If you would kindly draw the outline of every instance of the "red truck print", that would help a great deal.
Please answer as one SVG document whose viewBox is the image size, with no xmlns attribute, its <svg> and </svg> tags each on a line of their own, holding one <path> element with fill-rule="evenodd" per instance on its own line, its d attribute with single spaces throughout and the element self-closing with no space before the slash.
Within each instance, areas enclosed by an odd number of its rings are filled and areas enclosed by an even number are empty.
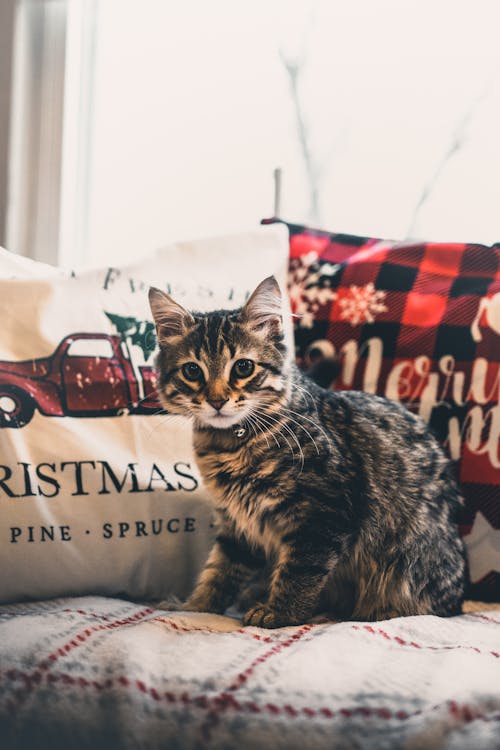
<svg viewBox="0 0 500 750">
<path fill-rule="evenodd" d="M 134 367 L 127 344 L 119 336 L 96 333 L 77 333 L 64 337 L 51 357 L 15 362 L 0 361 L 0 427 L 18 428 L 28 424 L 37 409 L 42 415 L 58 417 L 67 416 L 95 417 L 120 415 L 124 413 L 152 414 L 159 409 L 159 403 L 156 397 L 156 378 L 154 368 L 147 366 Z"/>
</svg>

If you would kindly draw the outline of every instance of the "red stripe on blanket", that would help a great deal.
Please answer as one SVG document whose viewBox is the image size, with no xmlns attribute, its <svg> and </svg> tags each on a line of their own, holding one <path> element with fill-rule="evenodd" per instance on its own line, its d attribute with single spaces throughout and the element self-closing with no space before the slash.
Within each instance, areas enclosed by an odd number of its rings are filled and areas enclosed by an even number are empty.
<svg viewBox="0 0 500 750">
<path fill-rule="evenodd" d="M 220 715 L 226 708 L 228 704 L 235 701 L 234 696 L 229 693 L 233 693 L 240 689 L 254 672 L 258 666 L 264 663 L 274 656 L 278 654 L 284 649 L 289 647 L 296 643 L 311 630 L 313 629 L 314 625 L 305 625 L 297 630 L 285 640 L 277 643 L 261 655 L 253 660 L 249 666 L 237 675 L 227 689 L 223 690 L 213 699 L 214 705 L 212 709 L 208 712 L 206 720 L 201 728 L 202 733 L 206 740 L 210 739 L 211 733 L 213 729 L 219 721 Z"/>
<path fill-rule="evenodd" d="M 160 622 L 172 628 L 174 631 L 182 633 L 196 632 L 213 633 L 218 633 L 222 632 L 212 628 L 204 627 L 193 627 L 182 625 L 167 617 L 156 617 L 151 620 L 151 622 Z M 255 640 L 268 643 L 279 642 L 279 636 L 273 638 L 270 636 L 263 636 L 252 632 L 245 628 L 241 628 L 230 632 L 234 635 L 242 635 Z"/>
<path fill-rule="evenodd" d="M 258 657 L 244 670 L 238 674 L 233 682 L 228 688 L 228 690 L 233 691 L 238 690 L 242 684 L 246 682 L 248 678 L 254 671 L 257 666 L 265 662 L 270 658 L 301 639 L 304 635 L 310 631 L 313 627 L 312 625 L 306 625 L 301 628 L 286 640 L 275 644 L 275 645 L 262 655 Z"/>
<path fill-rule="evenodd" d="M 55 682 L 54 677 L 48 673 L 58 659 L 66 656 L 69 652 L 85 643 L 95 633 L 108 630 L 113 630 L 120 627 L 138 624 L 142 620 L 156 610 L 150 608 L 146 608 L 126 618 L 122 618 L 90 627 L 75 635 L 67 642 L 55 650 L 36 665 L 31 672 L 19 672 L 25 684 L 24 690 L 18 691 L 15 697 L 18 709 L 27 697 L 42 680 L 47 673 L 47 679 Z M 102 683 L 94 682 L 94 686 L 98 689 L 102 689 Z M 17 670 L 9 670 L 6 674 L 10 679 L 12 673 Z M 71 676 L 66 676 L 66 682 L 70 685 Z"/>
<path fill-rule="evenodd" d="M 91 617 L 110 622 L 112 618 L 98 613 L 85 611 L 81 609 L 72 609 L 67 608 L 62 610 L 63 613 L 78 614 L 88 617 Z"/>
<path fill-rule="evenodd" d="M 479 654 L 491 655 L 496 658 L 500 658 L 500 653 L 495 651 L 486 651 L 477 647 L 459 644 L 455 645 L 441 645 L 437 646 L 420 644 L 414 641 L 408 641 L 398 636 L 392 636 L 380 628 L 376 628 L 366 625 L 361 626 L 355 625 L 351 625 L 351 629 L 358 631 L 365 631 L 371 634 L 381 636 L 388 640 L 402 646 L 410 646 L 417 649 L 440 651 L 445 650 L 471 650 Z"/>
<path fill-rule="evenodd" d="M 279 641 L 279 635 L 276 639 L 270 636 L 262 636 L 256 633 L 250 631 L 246 628 L 243 628 L 233 631 L 234 634 L 246 636 L 258 641 L 268 643 Z"/>
<path fill-rule="evenodd" d="M 116 689 L 120 690 L 125 686 L 135 690 L 158 701 L 165 700 L 168 704 L 193 705 L 205 710 L 219 711 L 232 710 L 239 712 L 262 713 L 269 713 L 273 715 L 284 715 L 294 718 L 304 716 L 309 718 L 322 717 L 329 719 L 376 718 L 403 721 L 434 711 L 444 709 L 455 718 L 467 723 L 477 720 L 486 721 L 500 721 L 500 707 L 495 710 L 492 715 L 486 715 L 476 707 L 451 700 L 425 708 L 409 712 L 400 709 L 396 711 L 383 706 L 375 707 L 356 705 L 334 709 L 323 707 L 315 708 L 307 707 L 294 707 L 289 704 L 279 705 L 272 703 L 258 704 L 254 701 L 237 700 L 233 693 L 224 692 L 211 699 L 205 695 L 191 696 L 185 691 L 176 695 L 169 691 L 161 695 L 156 688 L 146 685 L 142 680 L 129 678 L 123 675 L 116 678 L 108 678 L 103 682 L 91 681 L 64 673 L 44 675 L 44 679 L 54 685 L 70 686 L 84 689 L 91 688 L 98 691 Z M 29 673 L 14 669 L 9 669 L 3 674 L 12 681 L 20 680 L 26 683 L 30 678 Z"/>
<path fill-rule="evenodd" d="M 89 639 L 91 635 L 104 630 L 113 630 L 127 625 L 136 624 L 149 614 L 152 614 L 155 610 L 150 608 L 146 608 L 127 618 L 123 618 L 93 626 L 76 635 L 70 640 L 49 655 L 46 659 L 39 663 L 36 669 L 44 670 L 49 669 L 51 663 L 55 662 L 59 657 L 64 656 L 72 650 L 80 646 Z"/>
<path fill-rule="evenodd" d="M 481 619 L 490 623 L 494 623 L 495 624 L 500 625 L 500 620 L 498 620 L 490 616 L 487 616 L 483 614 L 477 613 L 467 613 L 467 617 L 468 616 Z"/>
<path fill-rule="evenodd" d="M 150 622 L 159 622 L 169 627 L 176 632 L 181 633 L 194 633 L 219 634 L 225 632 L 209 627 L 196 627 L 183 625 L 170 618 L 161 616 L 150 619 Z M 249 632 L 242 628 L 232 631 L 227 631 L 228 633 L 241 635 L 245 635 L 259 641 L 272 642 L 271 638 L 267 636 L 265 637 Z"/>
</svg>

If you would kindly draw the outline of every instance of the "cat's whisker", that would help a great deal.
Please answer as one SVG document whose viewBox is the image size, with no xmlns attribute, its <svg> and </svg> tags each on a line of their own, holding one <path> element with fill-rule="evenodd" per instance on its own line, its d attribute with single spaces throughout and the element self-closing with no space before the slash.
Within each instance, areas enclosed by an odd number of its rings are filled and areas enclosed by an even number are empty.
<svg viewBox="0 0 500 750">
<path fill-rule="evenodd" d="M 295 463 L 296 457 L 292 443 L 288 439 L 281 429 L 271 430 L 271 427 L 275 427 L 277 423 L 269 422 L 264 422 L 268 431 L 272 435 L 276 442 L 281 449 L 281 445 L 275 436 L 275 433 L 285 442 L 290 452 L 293 461 Z M 263 417 L 261 416 L 258 418 L 262 421 L 264 421 Z"/>
<path fill-rule="evenodd" d="M 257 430 L 256 429 L 251 419 L 248 416 L 242 420 L 242 426 L 246 428 L 248 426 L 251 430 L 256 438 L 258 438 Z"/>
<path fill-rule="evenodd" d="M 180 416 L 176 414 L 162 409 L 155 412 L 154 416 L 162 416 L 163 418 L 156 423 L 146 434 L 146 438 L 150 438 L 159 428 L 164 426 L 165 422 L 172 416 Z M 186 415 L 182 415 L 189 419 L 192 418 Z"/>
<path fill-rule="evenodd" d="M 259 425 L 261 425 L 261 431 L 264 433 L 262 426 L 263 423 L 265 429 L 273 438 L 277 446 L 281 449 L 281 445 L 276 437 L 275 432 L 269 428 L 274 425 L 270 422 L 264 419 L 264 413 L 254 409 L 252 413 L 253 418 L 258 421 Z M 291 448 L 290 444 L 286 438 L 279 429 L 277 431 L 278 435 L 280 435 L 290 448 Z M 293 450 L 292 453 L 293 456 Z"/>
<path fill-rule="evenodd" d="M 299 418 L 307 421 L 311 423 L 323 436 L 327 441 L 330 445 L 330 438 L 328 434 L 317 422 L 310 418 L 300 413 L 296 412 L 292 410 L 287 407 L 282 406 L 281 408 L 282 410 Z"/>
<path fill-rule="evenodd" d="M 243 424 L 248 421 L 248 423 L 251 427 L 253 431 L 256 438 L 258 438 L 258 432 L 262 434 L 269 450 L 271 446 L 264 431 L 254 419 L 249 415 L 244 420 Z"/>
<path fill-rule="evenodd" d="M 305 459 L 302 447 L 299 441 L 297 435 L 293 431 L 287 424 L 282 422 L 274 416 L 269 414 L 265 412 L 257 412 L 260 414 L 261 418 L 264 417 L 271 421 L 274 424 L 286 430 L 295 442 L 298 448 L 301 462 L 301 470 L 299 475 L 301 474 L 304 468 L 305 463 Z M 291 447 L 292 456 L 294 457 L 293 449 L 287 439 L 287 444 Z M 278 431 L 284 439 L 286 439 L 280 429 Z"/>
<path fill-rule="evenodd" d="M 276 414 L 280 414 L 287 419 L 293 424 L 295 424 L 306 433 L 311 440 L 316 446 L 315 442 L 310 433 L 301 425 L 295 420 L 282 412 L 287 411 L 285 407 L 281 406 L 279 411 L 275 413 L 271 414 L 267 412 L 263 411 L 257 412 L 262 416 L 264 416 L 275 424 L 278 424 L 292 434 L 293 437 L 299 446 L 299 448 L 301 444 L 296 435 L 286 423 L 282 422 L 277 418 Z"/>
<path fill-rule="evenodd" d="M 315 411 L 317 415 L 318 413 L 317 404 L 312 394 L 307 391 L 304 387 L 297 384 L 298 383 L 292 383 L 292 391 L 298 391 L 307 408 L 307 398 L 309 398 L 311 402 L 312 407 Z"/>
<path fill-rule="evenodd" d="M 288 415 L 284 415 L 289 419 L 292 424 L 294 424 L 299 428 L 307 435 L 314 447 L 318 456 L 322 455 L 321 454 L 319 448 L 315 440 L 309 431 L 295 419 Z"/>
<path fill-rule="evenodd" d="M 156 416 L 161 414 L 165 415 L 170 414 L 170 412 L 162 407 L 149 414 L 151 415 L 149 416 Z"/>
<path fill-rule="evenodd" d="M 163 418 L 150 428 L 147 432 L 145 436 L 146 439 L 149 439 L 158 428 L 163 426 L 167 418 L 167 417 L 171 416 L 169 412 L 165 412 L 164 410 L 161 410 L 153 416 L 162 416 Z"/>
<path fill-rule="evenodd" d="M 131 407 L 137 408 L 139 406 L 145 401 L 152 398 L 154 396 L 158 397 L 159 399 L 160 393 L 158 389 L 153 389 L 153 391 L 137 402 L 134 402 L 130 401 L 125 408 L 129 409 Z"/>
<path fill-rule="evenodd" d="M 265 436 L 266 431 L 271 435 L 278 448 L 281 448 L 281 445 L 275 435 L 269 428 L 269 423 L 267 423 L 262 419 L 261 415 L 259 415 L 254 411 L 251 415 L 259 426 L 261 433 Z M 269 442 L 268 445 L 270 448 Z M 261 426 L 264 425 L 264 427 Z"/>
<path fill-rule="evenodd" d="M 317 444 L 315 440 L 309 431 L 295 419 L 284 412 L 287 411 L 283 406 L 279 413 L 304 432 L 308 437 L 312 444 L 313 444 L 318 456 L 321 455 Z M 290 429 L 289 425 L 286 426 Z M 294 435 L 293 431 L 291 431 Z"/>
</svg>

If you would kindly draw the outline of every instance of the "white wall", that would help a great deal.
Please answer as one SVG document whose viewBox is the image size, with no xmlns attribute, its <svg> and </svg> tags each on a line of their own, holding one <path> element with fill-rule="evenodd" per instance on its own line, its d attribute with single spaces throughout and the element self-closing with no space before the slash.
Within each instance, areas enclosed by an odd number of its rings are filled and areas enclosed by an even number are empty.
<svg viewBox="0 0 500 750">
<path fill-rule="evenodd" d="M 282 216 L 294 221 L 308 220 L 337 231 L 402 238 L 409 234 L 436 239 L 500 241 L 500 102 L 498 34 L 500 11 L 499 0 L 368 0 L 301 2 L 297 0 L 182 0 L 108 0 L 97 4 L 97 50 L 90 144 L 87 262 L 126 260 L 172 240 L 249 228 L 272 212 L 272 169 L 278 165 L 284 169 Z M 320 197 L 318 216 L 311 215 L 307 174 L 296 128 L 296 113 L 280 51 L 288 61 L 304 57 L 299 90 Z M 435 182 L 430 196 L 415 217 L 416 207 L 428 181 Z"/>
</svg>

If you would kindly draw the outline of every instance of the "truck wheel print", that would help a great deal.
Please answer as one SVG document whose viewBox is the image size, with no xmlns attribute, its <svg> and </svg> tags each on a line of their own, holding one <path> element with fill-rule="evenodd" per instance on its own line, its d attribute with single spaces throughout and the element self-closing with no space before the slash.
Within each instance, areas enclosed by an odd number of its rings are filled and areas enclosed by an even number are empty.
<svg viewBox="0 0 500 750">
<path fill-rule="evenodd" d="M 0 387 L 0 427 L 20 428 L 29 423 L 33 416 L 35 408 L 33 400 L 19 389 L 6 385 Z"/>
<path fill-rule="evenodd" d="M 156 390 L 156 373 L 152 367 L 141 364 L 134 365 L 128 340 L 122 340 L 121 336 L 83 332 L 65 336 L 50 356 L 20 361 L 0 360 L 0 428 L 19 428 L 28 424 L 33 416 L 35 409 L 43 416 L 56 417 L 98 417 L 131 414 L 155 414 L 159 407 Z M 141 339 L 140 343 L 144 353 L 146 342 Z"/>
</svg>

